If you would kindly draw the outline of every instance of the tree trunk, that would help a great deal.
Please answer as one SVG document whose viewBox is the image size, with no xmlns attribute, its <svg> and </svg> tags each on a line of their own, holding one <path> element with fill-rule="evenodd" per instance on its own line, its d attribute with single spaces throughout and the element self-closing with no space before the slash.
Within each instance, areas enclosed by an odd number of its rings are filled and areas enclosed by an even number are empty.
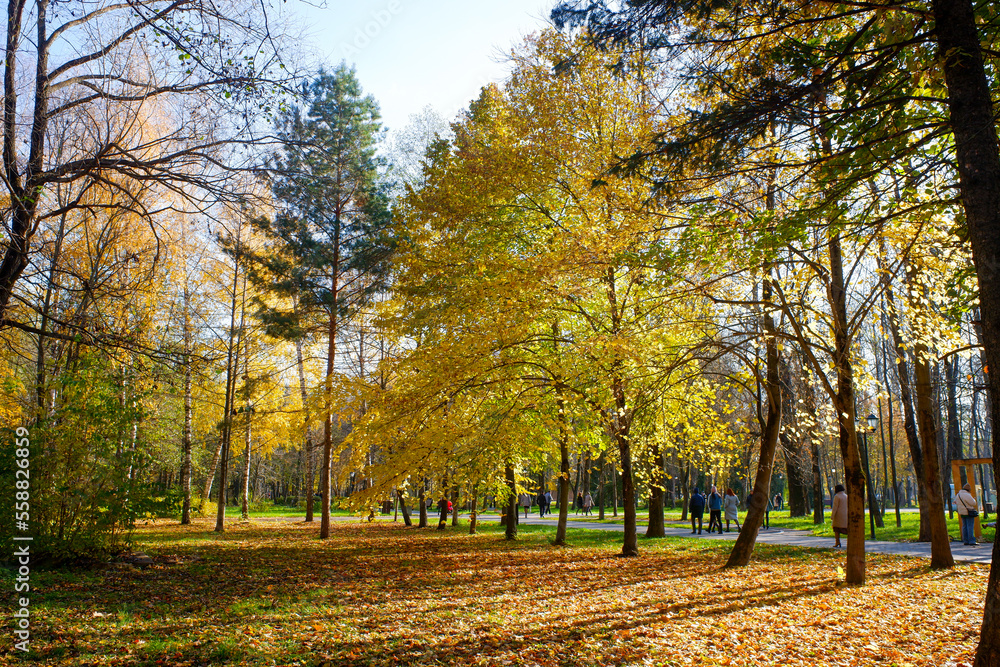
<svg viewBox="0 0 1000 667">
<path fill-rule="evenodd" d="M 329 538 L 330 530 L 332 451 L 333 447 L 332 438 L 334 414 L 332 400 L 333 379 L 335 368 L 338 315 L 341 228 L 339 211 L 338 210 L 334 238 L 334 255 L 331 271 L 331 295 L 330 312 L 328 328 L 327 363 L 324 385 L 324 435 L 321 480 L 322 498 L 320 539 Z"/>
<path fill-rule="evenodd" d="M 611 463 L 612 489 L 613 497 L 613 517 L 618 518 L 618 490 L 617 471 L 617 467 L 613 461 Z"/>
<path fill-rule="evenodd" d="M 236 251 L 234 255 L 234 268 L 232 288 L 231 313 L 227 354 L 226 389 L 220 448 L 219 467 L 219 486 L 216 524 L 215 531 L 220 533 L 225 531 L 225 517 L 228 489 L 228 464 L 230 453 L 230 444 L 235 397 L 236 373 L 239 362 L 239 339 L 243 334 L 245 322 L 245 302 L 246 278 L 243 282 L 243 307 L 238 335 L 235 324 L 241 250 L 241 229 L 236 241 Z"/>
<path fill-rule="evenodd" d="M 904 430 L 917 482 L 917 498 L 920 515 L 919 542 L 932 542 L 931 523 L 929 512 L 929 501 L 923 468 L 923 456 L 922 447 L 918 434 L 913 406 L 913 401 L 906 347 L 900 332 L 898 313 L 891 284 L 886 277 L 885 293 L 888 309 L 887 319 L 897 361 L 896 368 L 900 391 L 900 403 L 903 409 Z M 884 242 L 880 240 L 880 254 L 884 254 Z"/>
<path fill-rule="evenodd" d="M 770 491 L 773 462 L 778 442 L 781 418 L 781 386 L 779 374 L 779 356 L 775 322 L 770 312 L 773 292 L 771 268 L 768 264 L 765 268 L 763 291 L 764 312 L 760 317 L 765 338 L 767 414 L 762 430 L 760 455 L 747 515 L 724 568 L 741 567 L 749 564 L 768 503 Z"/>
<path fill-rule="evenodd" d="M 469 535 L 476 535 L 477 525 L 477 520 L 478 486 L 474 486 L 472 490 Z"/>
<path fill-rule="evenodd" d="M 931 568 L 937 569 L 954 567 L 954 562 L 944 512 L 941 479 L 936 446 L 930 443 L 935 443 L 937 438 L 934 407 L 933 406 L 930 368 L 927 349 L 923 343 L 918 342 L 914 348 L 915 360 L 914 376 L 917 398 L 917 419 L 920 430 L 920 439 L 925 445 L 923 449 L 923 466 L 928 497 L 928 512 L 932 536 L 931 547 Z"/>
<path fill-rule="evenodd" d="M 183 379 L 184 394 L 182 440 L 182 463 L 180 481 L 183 497 L 181 524 L 186 525 L 191 524 L 191 517 L 192 437 L 192 423 L 193 419 L 192 402 L 192 376 L 191 359 L 193 343 L 192 338 L 190 310 L 190 291 L 186 279 L 183 296 L 184 304 L 183 327 L 184 346 Z"/>
<path fill-rule="evenodd" d="M 599 505 L 599 520 L 603 521 L 606 517 L 606 501 L 606 470 L 607 466 L 606 459 L 606 450 L 602 450 L 599 459 L 600 474 Z"/>
<path fill-rule="evenodd" d="M 689 490 L 690 484 L 689 480 L 690 476 L 690 461 L 685 463 L 684 472 L 681 478 L 682 499 L 681 514 L 681 521 L 686 522 L 688 518 L 688 507 L 690 500 L 690 492 Z"/>
<path fill-rule="evenodd" d="M 779 367 L 779 377 L 782 383 L 782 427 L 779 438 L 784 455 L 788 488 L 787 506 L 791 517 L 801 517 L 806 515 L 806 500 L 808 489 L 808 482 L 804 457 L 805 446 L 803 434 L 798 429 L 796 395 L 793 384 L 791 364 L 781 359 Z"/>
<path fill-rule="evenodd" d="M 822 525 L 825 521 L 823 500 L 824 496 L 821 473 L 821 456 L 819 448 L 819 439 L 814 428 L 811 428 L 807 435 L 810 445 L 811 470 L 812 478 L 812 490 L 814 498 L 813 517 L 814 525 Z M 803 392 L 804 408 L 807 414 L 814 415 L 816 411 L 815 393 L 808 377 L 803 377 Z"/>
<path fill-rule="evenodd" d="M 300 395 L 302 403 L 304 431 L 304 452 L 306 468 L 305 475 L 305 485 L 306 489 L 305 500 L 306 515 L 305 522 L 314 522 L 314 516 L 315 474 L 314 455 L 312 437 L 312 431 L 308 406 L 308 396 L 304 366 L 303 344 L 301 340 L 296 340 L 295 344 L 296 350 L 296 363 L 298 374 Z"/>
<path fill-rule="evenodd" d="M 569 425 L 564 411 L 565 401 L 561 397 L 557 398 L 558 418 L 560 429 L 559 441 L 560 453 L 560 473 L 558 490 L 559 498 L 559 514 L 555 541 L 555 545 L 565 545 L 568 519 L 568 511 L 570 499 L 570 487 L 569 483 L 570 473 L 569 444 Z"/>
<path fill-rule="evenodd" d="M 405 493 L 402 488 L 397 488 L 396 493 L 399 505 L 399 507 L 403 517 L 404 525 L 408 527 L 412 525 L 410 514 L 405 502 Z"/>
<path fill-rule="evenodd" d="M 665 477 L 665 472 L 662 468 L 662 458 L 659 445 L 654 443 L 652 453 L 654 464 L 651 471 L 649 509 L 649 516 L 646 537 L 665 537 L 664 512 L 664 493 L 663 484 Z"/>
<path fill-rule="evenodd" d="M 422 481 L 418 495 L 419 507 L 419 517 L 418 528 L 424 528 L 428 527 L 428 518 L 426 502 L 426 482 Z"/>
<path fill-rule="evenodd" d="M 507 503 L 507 519 L 505 529 L 505 539 L 509 541 L 516 540 L 518 523 L 517 516 L 518 510 L 515 473 L 512 462 L 507 462 L 505 466 L 505 480 L 508 492 Z"/>
<path fill-rule="evenodd" d="M 833 364 L 837 375 L 836 394 L 833 398 L 840 429 L 840 444 L 844 467 L 848 498 L 848 542 L 846 548 L 846 582 L 850 584 L 864 584 L 866 572 L 864 532 L 865 477 L 862 469 L 856 421 L 853 367 L 851 361 L 851 337 L 848 328 L 846 284 L 844 278 L 840 233 L 833 233 L 829 239 L 828 249 L 830 265 L 828 296 L 831 308 L 831 320 L 834 336 Z"/>
</svg>

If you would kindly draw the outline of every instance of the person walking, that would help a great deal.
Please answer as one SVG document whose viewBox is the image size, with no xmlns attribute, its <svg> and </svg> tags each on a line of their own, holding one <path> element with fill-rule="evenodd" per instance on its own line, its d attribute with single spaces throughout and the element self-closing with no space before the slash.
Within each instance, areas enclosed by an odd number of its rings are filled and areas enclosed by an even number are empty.
<svg viewBox="0 0 1000 667">
<path fill-rule="evenodd" d="M 775 510 L 780 511 L 783 509 L 783 497 L 780 491 L 775 496 L 774 506 Z"/>
<path fill-rule="evenodd" d="M 530 495 L 526 493 L 522 493 L 520 497 L 520 503 L 523 509 L 524 513 L 524 518 L 527 519 L 532 502 L 532 499 Z"/>
<path fill-rule="evenodd" d="M 737 496 L 731 488 L 727 488 L 724 499 L 724 506 L 726 525 L 726 532 L 730 532 L 730 522 L 735 521 L 738 531 L 742 529 L 738 517 L 738 508 L 739 502 Z"/>
<path fill-rule="evenodd" d="M 593 500 L 589 490 L 584 497 L 583 504 L 584 514 L 588 516 L 592 514 Z"/>
<path fill-rule="evenodd" d="M 975 531 L 975 519 L 978 515 L 978 503 L 975 497 L 971 492 L 971 485 L 967 483 L 962 488 L 956 496 L 956 504 L 959 515 L 961 535 L 963 544 L 970 546 L 977 546 Z"/>
<path fill-rule="evenodd" d="M 541 490 L 536 498 L 536 501 L 538 506 L 539 514 L 540 518 L 544 518 L 546 510 L 546 502 L 545 495 Z"/>
<path fill-rule="evenodd" d="M 764 517 L 762 521 L 761 529 L 769 529 L 769 515 L 773 508 L 771 497 L 766 497 L 766 504 L 764 510 Z M 750 505 L 752 497 L 752 493 L 747 496 L 745 503 L 748 509 Z"/>
<path fill-rule="evenodd" d="M 544 495 L 545 499 L 545 514 L 551 514 L 552 496 L 550 491 L 546 490 Z"/>
<path fill-rule="evenodd" d="M 575 513 L 578 515 L 583 509 L 583 492 L 579 491 L 576 498 L 575 505 Z"/>
<path fill-rule="evenodd" d="M 696 533 L 695 527 L 697 521 L 697 534 L 702 534 L 703 518 L 703 514 L 706 502 L 705 497 L 700 494 L 698 488 L 695 487 L 689 502 L 689 508 L 692 525 L 692 534 Z"/>
<path fill-rule="evenodd" d="M 718 493 L 716 485 L 712 485 L 711 490 L 707 500 L 710 513 L 710 520 L 708 530 L 711 534 L 716 526 L 720 535 L 723 533 L 722 526 L 721 514 L 723 502 L 722 496 Z"/>
<path fill-rule="evenodd" d="M 835 487 L 835 494 L 831 506 L 832 523 L 835 536 L 835 548 L 842 548 L 841 535 L 847 536 L 848 516 L 848 498 L 844 486 L 838 483 Z"/>
</svg>

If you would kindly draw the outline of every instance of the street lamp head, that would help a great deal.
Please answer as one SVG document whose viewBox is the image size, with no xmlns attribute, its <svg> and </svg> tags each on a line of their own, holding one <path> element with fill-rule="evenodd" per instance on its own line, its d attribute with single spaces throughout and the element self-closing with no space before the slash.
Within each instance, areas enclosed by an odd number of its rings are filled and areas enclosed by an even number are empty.
<svg viewBox="0 0 1000 667">
<path fill-rule="evenodd" d="M 879 418 L 873 414 L 870 414 L 866 419 L 868 426 L 871 431 L 875 430 L 879 422 Z"/>
</svg>

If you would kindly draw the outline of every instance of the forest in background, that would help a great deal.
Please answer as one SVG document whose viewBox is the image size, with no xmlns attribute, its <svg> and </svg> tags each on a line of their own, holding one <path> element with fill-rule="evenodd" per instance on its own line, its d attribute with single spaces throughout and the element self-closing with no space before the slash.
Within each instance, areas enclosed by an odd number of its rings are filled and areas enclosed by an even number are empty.
<svg viewBox="0 0 1000 667">
<path fill-rule="evenodd" d="M 864 582 L 866 510 L 880 521 L 902 503 L 920 506 L 922 539 L 933 542 L 935 567 L 950 567 L 951 459 L 994 458 L 996 389 L 988 373 L 997 259 L 983 244 L 982 204 L 970 183 L 989 181 L 988 155 L 970 158 L 954 100 L 973 87 L 961 54 L 976 50 L 995 156 L 999 10 L 990 3 L 734 4 L 643 2 L 624 7 L 563 3 L 553 13 L 557 25 L 512 48 L 509 80 L 489 87 L 451 123 L 426 109 L 397 133 L 382 130 L 377 105 L 346 64 L 312 73 L 295 67 L 289 40 L 263 17 L 232 7 L 180 3 L 96 4 L 81 15 L 60 3 L 11 4 L 4 90 L 4 232 L 0 270 L 0 410 L 9 434 L 0 471 L 15 503 L 15 428 L 28 428 L 31 451 L 31 525 L 37 547 L 55 560 L 106 556 L 124 549 L 139 518 L 214 513 L 223 532 L 227 503 L 298 505 L 327 538 L 333 504 L 364 512 L 396 500 L 421 513 L 444 493 L 473 511 L 488 497 L 512 505 L 517 494 L 548 489 L 560 499 L 562 540 L 569 498 L 583 489 L 610 495 L 625 512 L 624 555 L 638 555 L 636 507 L 649 508 L 649 535 L 662 534 L 664 505 L 685 502 L 693 486 L 732 486 L 749 504 L 748 525 L 729 561 L 747 563 L 768 497 L 784 492 L 791 513 L 823 522 L 823 499 L 844 482 L 851 497 L 848 582 Z M 950 33 L 936 27 L 947 9 L 976 39 L 945 49 Z M 981 500 L 996 505 L 996 472 L 984 464 L 974 480 Z M 982 654 L 1000 649 L 988 599 Z M 8 512 L 0 523 L 7 542 L 15 521 Z"/>
</svg>

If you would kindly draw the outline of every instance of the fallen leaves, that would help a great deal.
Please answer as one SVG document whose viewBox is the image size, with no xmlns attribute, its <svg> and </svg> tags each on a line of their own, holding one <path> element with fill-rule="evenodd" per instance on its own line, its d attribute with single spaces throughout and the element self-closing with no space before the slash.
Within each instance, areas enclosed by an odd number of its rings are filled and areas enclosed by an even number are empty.
<svg viewBox="0 0 1000 667">
<path fill-rule="evenodd" d="M 34 608 L 33 641 L 37 663 L 55 665 L 247 664 L 252 665 L 607 665 L 906 665 L 917 667 L 970 664 L 977 639 L 975 631 L 957 618 L 981 618 L 988 566 L 961 566 L 948 573 L 931 572 L 923 560 L 874 556 L 868 561 L 869 585 L 854 588 L 838 582 L 839 554 L 758 547 L 757 559 L 746 569 L 722 570 L 726 545 L 667 540 L 645 542 L 641 559 L 614 558 L 619 544 L 566 548 L 550 547 L 543 533 L 523 532 L 520 541 L 508 544 L 487 529 L 475 537 L 456 531 L 422 531 L 385 524 L 335 523 L 332 540 L 318 541 L 313 526 L 278 524 L 238 527 L 219 537 L 205 527 L 153 526 L 143 533 L 143 547 L 156 561 L 148 570 L 44 573 Z M 156 556 L 168 548 L 177 565 Z"/>
</svg>

